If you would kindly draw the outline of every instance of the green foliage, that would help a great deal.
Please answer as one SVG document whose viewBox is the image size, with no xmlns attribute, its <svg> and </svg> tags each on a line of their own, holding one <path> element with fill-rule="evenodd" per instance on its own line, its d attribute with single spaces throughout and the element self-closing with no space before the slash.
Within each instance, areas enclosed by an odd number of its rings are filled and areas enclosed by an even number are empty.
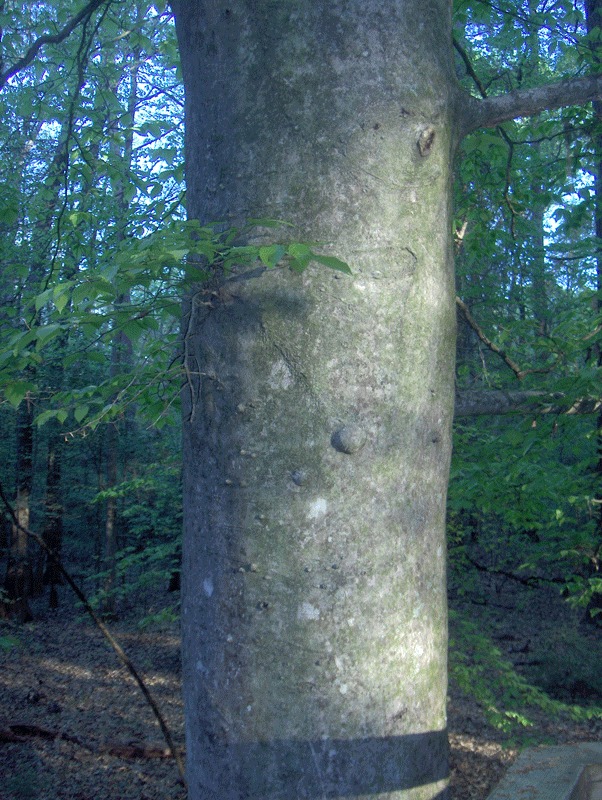
<svg viewBox="0 0 602 800">
<path fill-rule="evenodd" d="M 596 443 L 588 420 L 566 417 L 555 420 L 543 420 L 533 427 L 533 420 L 513 418 L 502 421 L 457 426 L 449 501 L 450 519 L 455 521 L 456 531 L 450 550 L 451 561 L 459 560 L 468 552 L 493 568 L 544 581 L 563 581 L 572 594 L 577 593 L 587 604 L 597 583 L 585 579 L 581 572 L 596 556 L 599 540 L 593 493 L 596 489 L 592 479 L 596 456 Z M 463 529 L 460 520 L 469 516 L 471 520 Z"/>
<path fill-rule="evenodd" d="M 144 591 L 167 586 L 169 575 L 178 567 L 181 517 L 180 483 L 175 464 L 179 456 L 180 392 L 183 383 L 181 301 L 188 294 L 210 303 L 214 280 L 227 280 L 243 269 L 287 269 L 300 274 L 312 263 L 349 274 L 344 262 L 321 254 L 318 245 L 296 241 L 289 226 L 277 220 L 253 219 L 240 228 L 184 220 L 183 145 L 184 106 L 174 30 L 167 4 L 106 4 L 61 43 L 47 42 L 32 63 L 13 74 L 0 95 L 0 413 L 4 433 L 0 479 L 12 491 L 17 414 L 25 407 L 33 411 L 31 525 L 40 529 L 46 524 L 48 505 L 44 496 L 49 453 L 60 453 L 62 476 L 57 490 L 66 556 L 85 562 L 100 601 L 118 599 L 125 605 Z M 38 37 L 61 28 L 74 14 L 70 3 L 16 4 L 0 9 L 3 70 L 16 63 Z M 104 538 L 107 507 L 115 505 L 115 543 L 108 546 Z"/>
<path fill-rule="evenodd" d="M 14 649 L 20 647 L 23 642 L 11 632 L 11 623 L 0 619 L 0 652 L 9 652 Z M 6 592 L 3 588 L 0 588 L 0 603 L 5 604 L 10 602 Z"/>
<path fill-rule="evenodd" d="M 17 637 L 10 635 L 0 635 L 0 650 L 7 652 L 16 648 L 21 645 L 21 641 Z"/>
<path fill-rule="evenodd" d="M 582 398 L 600 398 L 600 255 L 595 223 L 601 207 L 599 176 L 601 123 L 590 106 L 547 112 L 475 133 L 464 141 L 457 169 L 455 234 L 458 292 L 483 332 L 507 358 L 490 349 L 459 313 L 457 384 L 461 390 L 535 390 L 548 393 L 567 409 Z M 450 601 L 461 610 L 453 618 L 452 676 L 463 689 L 478 699 L 494 723 L 504 729 L 529 722 L 529 706 L 553 715 L 565 711 L 577 716 L 594 712 L 565 707 L 546 693 L 568 685 L 564 699 L 570 698 L 571 681 L 600 691 L 592 671 L 598 669 L 588 641 L 577 627 L 558 627 L 527 661 L 539 663 L 519 674 L 480 628 L 465 621 L 470 608 L 489 604 L 492 581 L 516 587 L 554 587 L 568 602 L 595 616 L 602 596 L 599 568 L 602 539 L 599 420 L 595 415 L 518 413 L 456 420 L 449 500 Z M 478 97 L 500 94 L 599 69 L 599 56 L 592 47 L 597 32 L 587 33 L 583 5 L 563 0 L 552 3 L 540 2 L 495 4 L 458 0 L 454 3 L 457 72 L 465 88 Z M 519 380 L 508 359 L 521 368 Z"/>
<path fill-rule="evenodd" d="M 86 564 L 95 588 L 111 575 L 97 566 L 103 561 L 100 539 L 106 502 L 118 504 L 116 583 L 107 591 L 124 602 L 167 581 L 179 558 L 181 512 L 178 449 L 182 297 L 192 294 L 210 303 L 213 279 L 229 280 L 242 270 L 287 269 L 300 274 L 312 263 L 349 275 L 346 263 L 321 253 L 319 244 L 296 241 L 289 226 L 279 220 L 251 219 L 242 227 L 184 221 L 183 104 L 174 33 L 166 3 L 111 4 L 62 44 L 46 44 L 33 63 L 10 79 L 0 95 L 0 416 L 5 437 L 0 445 L 2 480 L 12 487 L 16 410 L 25 403 L 33 407 L 37 421 L 32 519 L 39 523 L 46 450 L 57 430 L 66 438 L 62 492 L 67 550 Z M 599 244 L 594 223 L 601 202 L 596 185 L 602 129 L 591 107 L 555 111 L 472 134 L 463 143 L 458 161 L 455 212 L 458 290 L 485 333 L 525 371 L 520 386 L 561 395 L 568 407 L 582 397 L 599 397 L 602 332 Z M 599 614 L 601 538 L 597 424 L 592 417 L 536 415 L 457 420 L 449 504 L 451 602 L 484 599 L 480 570 L 533 584 L 553 583 L 571 601 Z M 594 48 L 600 31 L 586 31 L 582 5 L 568 1 L 497 4 L 459 0 L 454 4 L 458 78 L 474 96 L 493 95 L 600 68 Z M 566 673 L 600 691 L 579 634 L 562 629 L 550 641 L 550 659 L 524 679 L 481 630 L 456 614 L 453 620 L 452 677 L 483 704 L 493 722 L 505 730 L 529 725 L 529 707 L 550 713 L 591 714 L 549 698 L 540 686 L 552 692 Z M 72 3 L 13 3 L 0 11 L 3 66 L 15 64 L 39 35 L 60 29 L 73 14 Z M 460 389 L 514 389 L 517 377 L 460 319 L 457 383 Z M 119 433 L 120 474 L 115 482 L 106 480 L 106 430 Z M 175 607 L 167 603 L 143 622 L 161 624 L 173 618 Z M 0 636 L 0 649 L 15 646 L 13 636 Z"/>
<path fill-rule="evenodd" d="M 138 623 L 138 627 L 143 630 L 150 628 L 159 628 L 170 627 L 179 620 L 179 605 L 174 605 L 163 608 L 157 612 L 148 614 L 141 618 Z"/>
<path fill-rule="evenodd" d="M 600 669 L 600 660 L 602 656 L 602 645 L 593 639 L 586 639 L 573 629 L 561 625 L 553 627 L 548 631 L 544 640 L 534 645 L 530 654 L 531 665 L 524 667 L 529 680 L 537 685 L 550 695 L 561 700 L 568 700 L 575 698 L 586 704 L 594 697 L 602 699 L 602 673 Z M 602 709 L 596 709 L 597 716 L 602 716 Z"/>
<path fill-rule="evenodd" d="M 38 396 L 43 388 L 36 383 L 16 378 L 28 366 L 44 367 L 44 358 L 57 338 L 68 339 L 74 346 L 62 349 L 62 367 L 67 370 L 83 358 L 94 358 L 105 365 L 105 378 L 101 382 L 78 386 L 74 380 L 69 389 L 55 392 L 37 416 L 39 426 L 53 419 L 90 430 L 121 415 L 127 405 L 135 401 L 138 413 L 161 427 L 176 407 L 180 370 L 178 355 L 181 298 L 219 274 L 226 275 L 261 264 L 269 269 L 286 267 L 301 273 L 313 262 L 350 275 L 349 265 L 335 257 L 321 255 L 310 245 L 298 242 L 263 244 L 238 244 L 253 235 L 254 230 L 284 226 L 276 220 L 258 219 L 247 227 L 222 229 L 216 224 L 205 226 L 196 221 L 175 220 L 140 239 L 129 238 L 108 249 L 95 268 L 80 268 L 71 280 L 60 280 L 27 299 L 27 305 L 40 313 L 39 322 L 6 334 L 0 354 L 0 392 L 15 409 L 28 397 Z M 110 345 L 121 333 L 138 352 L 136 373 L 109 375 Z M 128 297 L 128 303 L 119 302 L 122 297 Z"/>
<path fill-rule="evenodd" d="M 602 719 L 602 708 L 594 707 L 585 708 L 555 700 L 538 686 L 531 683 L 518 673 L 511 663 L 476 624 L 468 620 L 460 614 L 452 612 L 450 620 L 451 635 L 450 640 L 450 676 L 461 691 L 477 700 L 484 710 L 489 723 L 505 732 L 512 732 L 518 736 L 516 728 L 530 728 L 534 724 L 529 715 L 529 710 L 538 709 L 550 717 L 568 715 L 575 720 Z"/>
<path fill-rule="evenodd" d="M 172 574 L 179 569 L 182 524 L 180 470 L 177 459 L 164 458 L 148 466 L 137 476 L 97 493 L 92 502 L 102 504 L 110 497 L 119 500 L 119 514 L 122 525 L 120 537 L 121 546 L 115 557 L 115 571 L 117 579 L 109 591 L 114 598 L 131 604 L 132 598 L 143 594 L 148 590 L 165 592 Z M 156 612 L 156 622 L 165 622 L 174 612 L 175 605 L 166 603 L 166 607 Z M 110 572 L 103 570 L 89 576 L 90 584 L 103 586 Z M 101 588 L 94 594 L 94 604 L 101 607 L 107 600 L 107 590 Z"/>
</svg>

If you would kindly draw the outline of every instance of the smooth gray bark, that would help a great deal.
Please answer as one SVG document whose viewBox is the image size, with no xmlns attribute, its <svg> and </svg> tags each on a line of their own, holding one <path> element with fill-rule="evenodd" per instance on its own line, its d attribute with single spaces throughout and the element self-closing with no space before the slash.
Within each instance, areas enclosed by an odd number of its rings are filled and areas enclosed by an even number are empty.
<svg viewBox="0 0 602 800">
<path fill-rule="evenodd" d="M 520 117 L 533 116 L 545 110 L 551 110 L 569 106 L 584 105 L 591 101 L 602 100 L 602 74 L 568 79 L 545 85 L 512 91 L 506 94 L 492 96 L 479 100 L 465 94 L 462 105 L 462 133 L 466 134 L 481 127 L 493 127 L 507 121 Z"/>
<path fill-rule="evenodd" d="M 444 798 L 447 784 L 446 685 L 445 502 L 450 452 L 455 334 L 455 301 L 449 236 L 451 163 L 455 140 L 457 91 L 452 64 L 449 0 L 358 0 L 174 2 L 186 92 L 188 210 L 191 217 L 234 223 L 266 215 L 295 223 L 295 239 L 321 242 L 321 251 L 349 261 L 352 278 L 311 267 L 302 276 L 285 270 L 236 272 L 191 295 L 184 324 L 189 381 L 184 390 L 185 524 L 183 574 L 183 648 L 189 792 L 192 800 L 259 798 Z"/>
</svg>

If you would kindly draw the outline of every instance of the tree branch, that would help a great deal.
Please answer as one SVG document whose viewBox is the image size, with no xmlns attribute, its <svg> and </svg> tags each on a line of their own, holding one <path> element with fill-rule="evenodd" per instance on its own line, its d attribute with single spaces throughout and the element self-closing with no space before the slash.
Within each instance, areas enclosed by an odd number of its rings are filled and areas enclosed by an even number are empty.
<svg viewBox="0 0 602 800">
<path fill-rule="evenodd" d="M 500 357 L 514 373 L 519 381 L 526 375 L 534 370 L 522 370 L 503 350 L 487 337 L 472 315 L 466 304 L 458 297 L 456 297 L 456 304 L 461 311 L 467 323 L 477 336 L 486 346 L 490 350 L 500 356 Z"/>
<path fill-rule="evenodd" d="M 532 116 L 544 111 L 569 106 L 582 105 L 593 100 L 602 100 L 602 74 L 563 80 L 550 84 L 527 89 L 516 90 L 505 94 L 488 97 L 480 100 L 466 93 L 460 99 L 461 130 L 463 136 L 481 127 L 494 127 L 500 123 L 520 117 Z"/>
<path fill-rule="evenodd" d="M 0 90 L 4 87 L 8 80 L 31 64 L 43 46 L 49 44 L 58 44 L 65 40 L 78 25 L 89 18 L 97 9 L 106 3 L 112 2 L 112 0 L 90 0 L 85 7 L 79 11 L 58 33 L 53 35 L 45 34 L 36 39 L 27 51 L 23 57 L 5 71 L 0 74 Z"/>
<path fill-rule="evenodd" d="M 590 397 L 567 400 L 563 393 L 537 390 L 512 390 L 508 391 L 500 390 L 471 390 L 457 391 L 455 402 L 455 417 L 509 414 L 564 414 L 569 415 L 596 414 L 602 410 L 602 398 Z M 499 356 L 520 381 L 528 374 L 548 372 L 548 369 L 522 370 L 504 351 L 488 338 L 471 314 L 467 306 L 460 298 L 456 297 L 456 303 L 466 321 L 486 347 Z"/>
<path fill-rule="evenodd" d="M 547 578 L 535 575 L 524 577 L 509 571 L 486 566 L 481 564 L 466 554 L 467 561 L 479 571 L 493 575 L 505 577 L 522 584 L 530 588 L 536 588 L 539 584 L 544 583 L 565 584 L 566 582 L 560 578 Z"/>
<path fill-rule="evenodd" d="M 453 46 L 460 56 L 465 66 L 467 73 L 475 84 L 482 98 L 486 98 L 488 95 L 485 87 L 478 76 L 466 51 L 454 37 L 453 42 Z"/>
<path fill-rule="evenodd" d="M 456 393 L 454 418 L 487 415 L 516 414 L 525 415 L 557 414 L 570 415 L 597 414 L 602 410 L 602 398 L 591 398 L 567 399 L 563 393 L 534 390 L 523 391 L 519 390 L 499 390 L 461 390 Z"/>
</svg>

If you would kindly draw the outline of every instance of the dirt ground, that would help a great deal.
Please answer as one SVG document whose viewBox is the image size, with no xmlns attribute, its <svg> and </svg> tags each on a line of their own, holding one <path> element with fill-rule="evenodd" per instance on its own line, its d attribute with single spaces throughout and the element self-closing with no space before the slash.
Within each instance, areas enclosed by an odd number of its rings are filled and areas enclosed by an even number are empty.
<svg viewBox="0 0 602 800">
<path fill-rule="evenodd" d="M 0 635 L 12 634 L 21 640 L 20 646 L 0 654 L 0 800 L 184 800 L 185 794 L 173 759 L 161 757 L 166 748 L 151 710 L 125 669 L 121 667 L 95 627 L 74 607 L 62 607 L 59 613 L 46 610 L 42 601 L 35 603 L 36 621 L 20 628 L 0 625 Z M 451 692 L 449 707 L 452 800 L 484 800 L 519 752 L 504 745 L 500 733 L 487 724 L 479 707 L 471 700 Z M 178 747 L 184 745 L 180 676 L 178 628 L 141 631 L 127 618 L 111 628 L 144 677 L 168 722 Z M 597 739 L 600 735 L 599 722 L 592 725 L 550 721 L 541 716 L 539 733 L 553 743 Z"/>
</svg>

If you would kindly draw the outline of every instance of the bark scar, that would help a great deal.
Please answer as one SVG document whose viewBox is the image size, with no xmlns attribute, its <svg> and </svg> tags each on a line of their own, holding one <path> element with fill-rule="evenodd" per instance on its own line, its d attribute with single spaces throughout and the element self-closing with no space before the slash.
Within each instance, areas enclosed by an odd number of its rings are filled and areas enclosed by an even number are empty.
<svg viewBox="0 0 602 800">
<path fill-rule="evenodd" d="M 271 346 L 278 352 L 295 381 L 299 383 L 304 387 L 317 414 L 325 418 L 328 416 L 327 404 L 315 389 L 310 380 L 303 369 L 300 359 L 297 355 L 291 352 L 281 343 L 277 340 L 264 321 L 261 326 L 263 334 Z"/>
<path fill-rule="evenodd" d="M 431 154 L 436 136 L 436 130 L 431 126 L 427 126 L 421 133 L 417 143 L 420 154 L 423 157 L 427 157 Z"/>
</svg>

